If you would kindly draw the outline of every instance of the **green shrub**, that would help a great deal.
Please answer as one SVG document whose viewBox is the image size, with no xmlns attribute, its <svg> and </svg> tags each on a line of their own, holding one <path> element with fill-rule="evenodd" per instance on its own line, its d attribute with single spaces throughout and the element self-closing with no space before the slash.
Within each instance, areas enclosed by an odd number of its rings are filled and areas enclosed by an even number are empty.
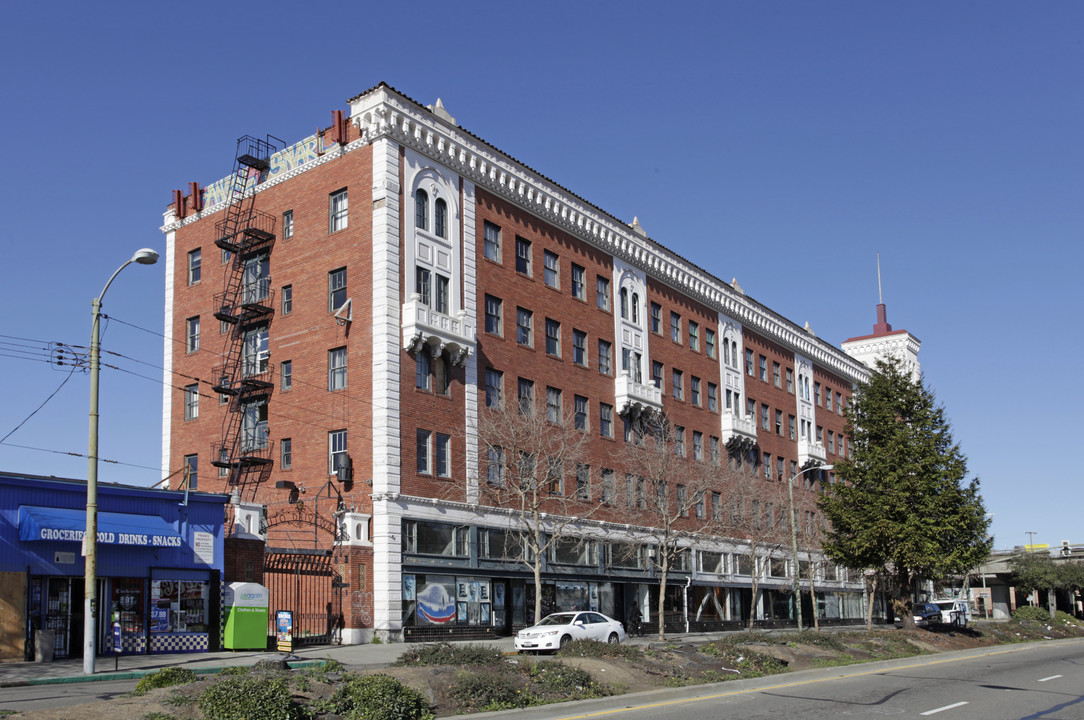
<svg viewBox="0 0 1084 720">
<path fill-rule="evenodd" d="M 419 693 L 387 675 L 375 674 L 350 679 L 338 689 L 332 699 L 332 703 L 338 714 L 342 715 L 348 720 L 428 720 L 433 717 L 427 701 Z"/>
<path fill-rule="evenodd" d="M 482 674 L 459 672 L 449 691 L 459 706 L 459 712 L 469 712 L 490 711 L 519 708 L 537 704 L 536 700 L 526 689 L 523 682 L 508 672 L 499 672 Z"/>
<path fill-rule="evenodd" d="M 223 677 L 199 696 L 198 707 L 206 720 L 238 720 L 243 719 L 256 720 L 296 720 L 302 716 L 300 709 L 292 700 L 289 688 L 283 679 L 275 677 L 245 675 Z"/>
<path fill-rule="evenodd" d="M 250 667 L 238 665 L 239 666 L 231 666 L 223 668 L 217 675 L 222 676 L 229 676 L 244 675 L 250 672 Z"/>
<path fill-rule="evenodd" d="M 139 720 L 177 720 L 174 716 L 167 713 L 157 711 L 153 711 L 142 716 Z"/>
<path fill-rule="evenodd" d="M 142 695 L 153 689 L 166 687 L 194 682 L 199 678 L 191 669 L 175 667 L 168 667 L 145 676 L 139 680 L 132 694 L 137 695 Z"/>
<path fill-rule="evenodd" d="M 1013 614 L 1013 619 L 1021 621 L 1030 621 L 1042 623 L 1046 623 L 1050 622 L 1050 614 L 1046 609 L 1035 606 L 1024 606 L 1018 608 Z"/>
<path fill-rule="evenodd" d="M 639 647 L 630 645 L 611 644 L 594 640 L 576 640 L 565 644 L 558 652 L 558 656 L 567 657 L 589 657 L 622 659 L 628 661 L 638 660 L 642 659 L 643 653 Z"/>
<path fill-rule="evenodd" d="M 426 666 L 447 666 L 486 665 L 500 662 L 503 654 L 499 648 L 472 644 L 461 644 L 437 643 L 412 646 L 400 655 L 395 664 L 401 666 L 417 665 Z"/>
<path fill-rule="evenodd" d="M 540 662 L 531 666 L 527 672 L 542 693 L 556 695 L 568 700 L 607 696 L 613 693 L 606 685 L 596 682 L 588 671 L 556 662 Z"/>
</svg>

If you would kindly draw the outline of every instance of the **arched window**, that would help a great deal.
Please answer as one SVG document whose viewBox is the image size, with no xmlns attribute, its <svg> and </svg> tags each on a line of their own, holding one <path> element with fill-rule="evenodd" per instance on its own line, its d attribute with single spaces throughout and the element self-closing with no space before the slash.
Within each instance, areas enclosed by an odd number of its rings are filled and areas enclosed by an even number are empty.
<svg viewBox="0 0 1084 720">
<path fill-rule="evenodd" d="M 639 298 L 637 293 L 632 293 L 632 322 L 638 324 L 639 322 L 639 315 L 638 311 L 639 307 Z"/>
<path fill-rule="evenodd" d="M 427 192 L 419 188 L 415 194 L 415 224 L 417 229 L 428 230 L 428 221 L 429 209 L 428 205 L 429 199 Z"/>
<path fill-rule="evenodd" d="M 620 314 L 623 319 L 628 319 L 628 290 L 623 286 L 620 290 Z"/>
<path fill-rule="evenodd" d="M 447 211 L 447 205 L 444 199 L 438 198 L 434 204 L 434 231 L 436 235 L 443 238 L 447 237 L 446 223 Z"/>
</svg>

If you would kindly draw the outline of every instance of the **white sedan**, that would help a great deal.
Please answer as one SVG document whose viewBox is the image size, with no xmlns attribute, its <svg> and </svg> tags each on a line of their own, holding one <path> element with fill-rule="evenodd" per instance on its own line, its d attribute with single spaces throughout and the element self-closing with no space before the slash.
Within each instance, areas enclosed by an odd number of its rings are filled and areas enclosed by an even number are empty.
<svg viewBox="0 0 1084 720">
<path fill-rule="evenodd" d="M 569 641 L 587 639 L 614 644 L 622 641 L 627 637 L 622 623 L 599 613 L 588 611 L 562 612 L 548 615 L 535 625 L 521 630 L 515 636 L 514 647 L 519 652 L 546 650 L 555 652 Z"/>
</svg>

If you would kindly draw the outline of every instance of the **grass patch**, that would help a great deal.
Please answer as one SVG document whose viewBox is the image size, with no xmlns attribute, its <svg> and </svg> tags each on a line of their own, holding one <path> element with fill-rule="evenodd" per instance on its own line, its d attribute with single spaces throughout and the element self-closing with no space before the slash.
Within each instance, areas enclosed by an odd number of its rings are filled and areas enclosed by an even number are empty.
<svg viewBox="0 0 1084 720">
<path fill-rule="evenodd" d="M 792 638 L 796 643 L 828 649 L 839 652 L 843 652 L 847 649 L 842 641 L 834 634 L 810 630 L 804 630 L 793 635 Z"/>
<path fill-rule="evenodd" d="M 139 680 L 131 695 L 138 696 L 145 694 L 150 690 L 195 682 L 198 678 L 195 672 L 186 668 L 168 667 L 145 676 Z"/>
<path fill-rule="evenodd" d="M 633 661 L 641 659 L 643 653 L 639 648 L 630 645 L 612 644 L 594 640 L 576 640 L 568 643 L 557 652 L 558 657 L 585 657 L 622 659 L 628 661 Z"/>
<path fill-rule="evenodd" d="M 459 713 L 483 712 L 522 708 L 559 702 L 609 696 L 616 693 L 615 688 L 598 681 L 587 671 L 566 665 L 558 661 L 545 661 L 502 666 L 489 673 L 479 674 L 462 671 L 458 673 L 450 691 L 457 703 Z"/>
</svg>

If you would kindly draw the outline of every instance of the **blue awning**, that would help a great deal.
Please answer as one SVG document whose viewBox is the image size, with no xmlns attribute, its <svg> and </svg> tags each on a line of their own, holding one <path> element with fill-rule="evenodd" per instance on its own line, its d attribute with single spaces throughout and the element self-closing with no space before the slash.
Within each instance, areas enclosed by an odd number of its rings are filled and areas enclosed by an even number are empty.
<svg viewBox="0 0 1084 720">
<path fill-rule="evenodd" d="M 97 543 L 147 547 L 180 547 L 182 543 L 180 536 L 170 523 L 157 516 L 127 514 L 98 511 Z M 82 542 L 85 532 L 86 510 L 27 506 L 19 506 L 19 536 L 21 541 L 61 541 Z"/>
</svg>

